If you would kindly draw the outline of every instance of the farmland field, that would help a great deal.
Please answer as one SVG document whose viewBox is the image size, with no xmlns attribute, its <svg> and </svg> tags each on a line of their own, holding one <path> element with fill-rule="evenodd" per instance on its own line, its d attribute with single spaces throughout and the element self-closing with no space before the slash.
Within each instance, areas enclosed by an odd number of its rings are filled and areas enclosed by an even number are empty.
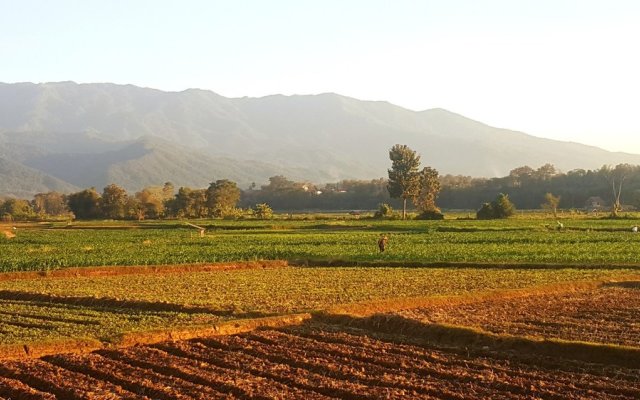
<svg viewBox="0 0 640 400">
<path fill-rule="evenodd" d="M 179 221 L 18 224 L 15 238 L 0 238 L 0 306 L 0 399 L 19 399 L 330 398 L 480 398 L 604 398 L 640 398 L 640 292 L 639 235 L 630 232 L 631 220 L 565 219 L 563 231 L 555 229 L 555 221 L 542 218 L 519 218 L 506 221 L 447 220 L 438 222 L 351 220 L 196 221 L 208 228 L 203 238 Z M 378 253 L 375 242 L 382 232 L 390 236 L 388 252 Z"/>
<path fill-rule="evenodd" d="M 474 327 L 493 333 L 514 335 L 546 339 L 558 339 L 629 346 L 640 348 L 640 282 L 633 281 L 608 284 L 595 289 L 523 297 L 518 299 L 502 299 L 481 301 L 460 305 L 441 306 L 406 310 L 400 315 L 427 323 L 443 323 Z"/>
<path fill-rule="evenodd" d="M 6 362 L 0 365 L 0 396 L 37 399 L 125 398 L 138 399 L 291 398 L 319 399 L 332 398 L 366 399 L 383 398 L 426 398 L 466 399 L 499 398 L 517 399 L 534 398 L 565 399 L 631 399 L 640 397 L 639 369 L 613 367 L 527 355 L 520 358 L 501 352 L 469 353 L 456 350 L 412 344 L 359 330 L 330 325 L 311 324 L 279 330 L 260 330 L 244 334 L 174 342 L 117 350 L 103 350 L 87 355 L 53 355 L 39 360 Z"/>
<path fill-rule="evenodd" d="M 373 220 L 285 221 L 198 221 L 208 229 L 205 237 L 199 237 L 192 229 L 179 222 L 138 223 L 130 222 L 97 224 L 79 223 L 70 226 L 53 224 L 18 227 L 16 237 L 10 240 L 0 238 L 0 270 L 9 271 L 32 270 L 38 271 L 77 266 L 174 264 L 231 261 L 275 260 L 330 261 L 376 262 L 439 263 L 518 263 L 590 265 L 635 264 L 640 235 L 631 233 L 632 222 L 624 220 L 567 220 L 564 231 L 553 230 L 555 221 L 539 219 L 532 220 L 488 221 L 449 220 L 445 221 L 379 221 Z M 377 253 L 376 241 L 381 233 L 389 233 L 390 239 L 388 251 L 382 254 Z"/>
<path fill-rule="evenodd" d="M 109 341 L 124 332 L 137 332 L 161 328 L 166 329 L 188 325 L 209 324 L 225 320 L 224 316 L 202 312 L 198 313 L 173 311 L 164 311 L 110 307 L 102 305 L 88 305 L 57 303 L 53 301 L 21 300 L 13 300 L 1 299 L 0 304 L 0 345 L 13 344 L 28 344 L 74 338 L 91 338 L 98 341 Z"/>
<path fill-rule="evenodd" d="M 167 274 L 122 275 L 99 277 L 74 277 L 47 279 L 23 279 L 0 282 L 0 297 L 11 297 L 12 293 L 38 294 L 73 297 L 92 297 L 99 305 L 99 299 L 116 299 L 121 302 L 134 301 L 200 307 L 199 311 L 226 311 L 272 313 L 283 313 L 313 311 L 341 304 L 392 298 L 453 295 L 495 289 L 513 289 L 565 282 L 606 279 L 637 272 L 632 269 L 591 269 L 569 268 L 547 269 L 507 268 L 432 268 L 370 267 L 287 267 L 272 269 L 255 269 Z"/>
<path fill-rule="evenodd" d="M 0 344 L 17 344 L 65 338 L 89 338 L 107 343 L 112 342 L 121 334 L 149 330 L 205 325 L 229 320 L 325 310 L 338 306 L 385 300 L 406 299 L 410 302 L 424 298 L 467 294 L 495 290 L 509 290 L 580 281 L 607 280 L 637 272 L 633 270 L 613 269 L 573 269 L 467 268 L 304 267 L 279 267 L 197 272 L 103 276 L 74 276 L 58 278 L 16 279 L 0 281 Z"/>
</svg>

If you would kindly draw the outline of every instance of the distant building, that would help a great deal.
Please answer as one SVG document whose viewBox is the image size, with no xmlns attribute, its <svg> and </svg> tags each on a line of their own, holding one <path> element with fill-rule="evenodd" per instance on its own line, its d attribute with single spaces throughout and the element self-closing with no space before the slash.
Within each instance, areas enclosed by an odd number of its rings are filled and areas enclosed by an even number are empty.
<svg viewBox="0 0 640 400">
<path fill-rule="evenodd" d="M 599 211 L 605 209 L 607 205 L 605 201 L 600 197 L 596 196 L 591 196 L 593 197 L 590 197 L 586 200 L 584 208 L 589 211 L 594 210 Z"/>
</svg>

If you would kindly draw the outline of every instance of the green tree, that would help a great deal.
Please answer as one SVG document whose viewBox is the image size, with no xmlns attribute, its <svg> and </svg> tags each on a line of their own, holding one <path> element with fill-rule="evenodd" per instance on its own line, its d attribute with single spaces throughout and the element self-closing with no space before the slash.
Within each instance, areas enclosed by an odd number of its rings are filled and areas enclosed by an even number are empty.
<svg viewBox="0 0 640 400">
<path fill-rule="evenodd" d="M 110 184 L 103 189 L 102 197 L 100 203 L 100 207 L 105 218 L 112 219 L 124 219 L 126 214 L 126 205 L 129 197 L 125 189 L 115 184 Z"/>
<path fill-rule="evenodd" d="M 374 218 L 384 218 L 393 216 L 393 209 L 390 205 L 386 203 L 381 203 L 383 204 L 380 204 L 378 209 L 374 214 Z"/>
<path fill-rule="evenodd" d="M 101 215 L 101 211 L 99 206 L 100 200 L 100 195 L 95 190 L 95 188 L 90 188 L 68 195 L 67 202 L 68 207 L 77 219 L 90 219 L 99 218 Z"/>
<path fill-rule="evenodd" d="M 513 203 L 509 200 L 509 196 L 506 194 L 500 193 L 495 200 L 490 203 L 484 203 L 481 207 L 477 212 L 476 217 L 478 219 L 500 219 L 507 218 L 511 216 L 515 213 L 515 207 Z"/>
<path fill-rule="evenodd" d="M 32 204 L 35 212 L 39 214 L 43 214 L 51 216 L 58 216 L 67 214 L 70 211 L 67 207 L 65 195 L 54 191 L 55 192 L 41 193 L 35 194 Z"/>
<path fill-rule="evenodd" d="M 11 216 L 11 220 L 20 220 L 27 219 L 34 216 L 34 211 L 29 201 L 21 199 L 7 199 L 4 203 L 0 202 L 0 215 L 4 216 L 9 215 Z"/>
<path fill-rule="evenodd" d="M 289 191 L 296 190 L 298 185 L 293 181 L 281 175 L 276 176 L 269 177 L 269 184 L 261 186 L 261 190 L 265 191 L 274 192 L 280 192 L 280 193 Z"/>
<path fill-rule="evenodd" d="M 549 163 L 547 163 L 540 167 L 535 171 L 534 175 L 537 179 L 544 180 L 549 180 L 558 173 L 554 165 Z"/>
<path fill-rule="evenodd" d="M 170 211 L 173 216 L 183 218 L 189 217 L 190 209 L 190 194 L 192 189 L 188 187 L 180 187 L 174 198 L 166 203 L 166 206 Z"/>
<path fill-rule="evenodd" d="M 420 164 L 420 156 L 406 145 L 395 144 L 388 153 L 393 166 L 387 171 L 389 178 L 387 188 L 392 198 L 402 198 L 403 202 L 403 209 L 402 218 L 406 220 L 406 205 L 407 199 L 412 199 L 418 196 L 420 188 L 420 175 L 418 171 Z"/>
<path fill-rule="evenodd" d="M 223 179 L 212 182 L 206 192 L 206 202 L 211 214 L 215 217 L 222 217 L 231 213 L 235 209 L 237 204 L 240 199 L 241 192 L 236 183 L 227 179 Z"/>
<path fill-rule="evenodd" d="M 528 166 L 521 166 L 510 171 L 508 178 L 511 186 L 515 187 L 519 187 L 523 186 L 532 179 L 535 173 L 534 169 Z"/>
<path fill-rule="evenodd" d="M 125 208 L 125 218 L 127 219 L 144 220 L 146 216 L 146 208 L 137 197 L 129 196 L 126 203 Z"/>
<path fill-rule="evenodd" d="M 507 194 L 500 193 L 497 197 L 492 204 L 494 214 L 495 218 L 507 218 L 511 216 L 515 213 L 515 208 L 514 204 L 510 200 Z"/>
<path fill-rule="evenodd" d="M 208 212 L 208 208 L 206 202 L 206 189 L 192 189 L 188 187 L 180 187 L 177 194 L 172 199 L 165 201 L 168 213 L 179 218 L 203 218 L 207 216 Z"/>
<path fill-rule="evenodd" d="M 557 218 L 557 209 L 560 203 L 560 196 L 554 196 L 551 192 L 550 194 L 549 192 L 545 194 L 545 202 L 540 205 L 544 209 L 550 210 L 553 214 L 554 218 Z"/>
<path fill-rule="evenodd" d="M 494 214 L 496 218 L 507 218 L 511 216 L 515 213 L 515 208 L 514 204 L 510 200 L 507 194 L 500 193 L 492 205 L 493 206 Z"/>
<path fill-rule="evenodd" d="M 165 205 L 167 193 L 162 187 L 156 186 L 151 186 L 143 189 L 135 194 L 135 198 L 141 205 L 143 212 L 143 218 L 156 219 L 164 215 L 165 211 Z M 169 199 L 174 196 L 172 192 Z"/>
<path fill-rule="evenodd" d="M 165 182 L 162 188 L 162 196 L 164 201 L 170 200 L 174 195 L 175 190 L 174 185 L 170 182 Z"/>
<path fill-rule="evenodd" d="M 197 189 L 190 192 L 188 202 L 191 213 L 188 217 L 199 218 L 203 218 L 207 217 L 209 213 L 209 209 L 206 202 L 206 189 Z"/>
<path fill-rule="evenodd" d="M 494 219 L 495 217 L 492 204 L 487 202 L 486 202 L 482 204 L 481 208 L 477 211 L 476 216 L 477 219 L 482 220 Z"/>
<path fill-rule="evenodd" d="M 256 204 L 253 210 L 256 217 L 256 218 L 261 219 L 269 219 L 273 217 L 273 211 L 269 205 L 265 203 L 259 203 L 261 204 Z"/>
<path fill-rule="evenodd" d="M 416 206 L 422 213 L 429 212 L 440 212 L 439 208 L 436 205 L 436 200 L 441 188 L 438 171 L 430 167 L 426 167 L 420 172 L 419 181 L 419 191 L 414 202 Z"/>
</svg>

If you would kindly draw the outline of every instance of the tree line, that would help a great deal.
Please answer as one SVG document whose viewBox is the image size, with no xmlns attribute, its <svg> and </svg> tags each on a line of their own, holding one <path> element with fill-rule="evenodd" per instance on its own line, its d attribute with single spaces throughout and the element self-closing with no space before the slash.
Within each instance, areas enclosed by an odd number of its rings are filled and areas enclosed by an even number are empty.
<svg viewBox="0 0 640 400">
<path fill-rule="evenodd" d="M 450 209 L 476 209 L 478 205 L 494 197 L 499 193 L 504 193 L 521 209 L 558 208 L 565 209 L 606 210 L 615 216 L 624 209 L 640 208 L 640 166 L 627 164 L 619 164 L 615 166 L 604 166 L 599 169 L 591 170 L 577 169 L 566 172 L 560 172 L 552 164 L 546 164 L 536 169 L 528 166 L 519 167 L 510 171 L 508 176 L 496 178 L 473 178 L 466 176 L 458 176 L 446 175 L 440 178 L 442 189 L 439 196 L 439 202 L 442 207 Z"/>
<path fill-rule="evenodd" d="M 516 167 L 506 177 L 492 178 L 474 178 L 466 176 L 439 175 L 431 166 L 420 169 L 420 156 L 404 145 L 396 145 L 390 151 L 391 166 L 388 179 L 348 180 L 319 185 L 304 181 L 298 183 L 283 176 L 272 176 L 266 184 L 257 189 L 255 184 L 242 191 L 235 182 L 225 179 L 215 180 L 206 188 L 181 187 L 176 191 L 174 185 L 168 182 L 161 186 L 150 186 L 132 194 L 116 184 L 107 185 L 100 193 L 93 187 L 71 194 L 53 192 L 36 194 L 32 200 L 18 199 L 0 200 L 0 218 L 7 220 L 23 220 L 53 217 L 65 217 L 81 219 L 135 219 L 229 217 L 250 216 L 264 218 L 271 216 L 273 209 L 281 211 L 348 210 L 381 210 L 382 215 L 393 208 L 403 207 L 404 214 L 411 205 L 425 218 L 440 218 L 440 209 L 482 210 L 481 216 L 502 215 L 502 211 L 494 212 L 496 208 L 505 208 L 507 199 L 521 209 L 547 208 L 555 214 L 557 209 L 605 209 L 616 215 L 627 207 L 640 208 L 640 166 L 621 164 L 593 170 L 578 169 L 563 173 L 549 163 L 535 169 L 528 166 Z"/>
<path fill-rule="evenodd" d="M 190 218 L 223 217 L 239 212 L 236 207 L 242 193 L 235 182 L 223 179 L 211 183 L 207 189 L 192 189 L 188 187 L 180 187 L 176 193 L 173 185 L 169 181 L 162 186 L 149 186 L 132 195 L 123 188 L 115 184 L 107 185 L 100 194 L 92 187 L 68 195 L 52 192 L 35 195 L 32 201 L 17 199 L 8 199 L 0 203 L 0 215 L 4 220 L 23 219 L 32 219 L 48 217 L 67 217 L 81 219 L 129 219 Z M 257 205 L 256 208 L 261 216 L 267 215 L 270 209 L 264 205 Z"/>
</svg>

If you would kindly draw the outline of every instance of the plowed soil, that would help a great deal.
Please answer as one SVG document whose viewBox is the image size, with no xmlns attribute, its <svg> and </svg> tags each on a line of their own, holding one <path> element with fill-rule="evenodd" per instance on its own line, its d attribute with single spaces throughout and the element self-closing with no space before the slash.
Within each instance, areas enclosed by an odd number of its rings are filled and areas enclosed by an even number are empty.
<svg viewBox="0 0 640 400">
<path fill-rule="evenodd" d="M 480 328 L 488 332 L 546 339 L 556 339 L 628 346 L 640 348 L 640 282 L 623 282 L 615 284 L 610 284 L 594 289 L 571 292 L 528 296 L 515 299 L 496 299 L 458 305 L 445 305 L 402 311 L 400 315 L 426 323 L 442 323 Z"/>
<path fill-rule="evenodd" d="M 518 356 L 504 352 L 470 352 L 415 344 L 365 331 L 333 325 L 309 323 L 304 325 L 280 329 L 264 329 L 242 334 L 164 343 L 113 350 L 102 350 L 86 355 L 58 355 L 25 362 L 5 362 L 0 365 L 0 397 L 34 399 L 186 399 L 253 398 L 321 399 L 328 398 L 361 399 L 394 398 L 423 399 L 529 399 L 534 398 L 557 399 L 640 399 L 640 370 L 586 363 L 532 355 Z"/>
</svg>

